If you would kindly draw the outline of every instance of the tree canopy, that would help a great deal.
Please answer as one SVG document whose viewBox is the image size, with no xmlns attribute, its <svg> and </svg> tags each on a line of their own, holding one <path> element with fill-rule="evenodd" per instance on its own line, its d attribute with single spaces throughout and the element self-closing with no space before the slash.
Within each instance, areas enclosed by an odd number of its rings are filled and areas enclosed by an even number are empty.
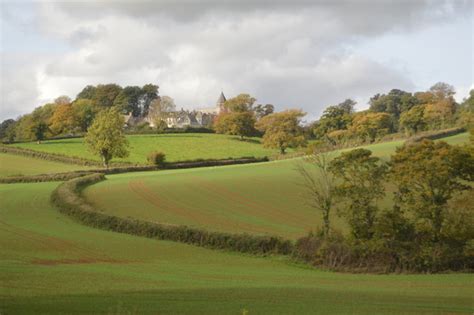
<svg viewBox="0 0 474 315">
<path fill-rule="evenodd" d="M 102 111 L 98 114 L 92 125 L 89 129 L 85 138 L 85 141 L 89 149 L 92 153 L 100 156 L 101 157 L 105 167 L 108 168 L 110 160 L 115 157 L 123 158 L 128 156 L 129 152 L 128 149 L 128 142 L 123 132 L 124 120 L 123 118 L 117 110 L 113 108 L 109 108 Z"/>
<path fill-rule="evenodd" d="M 405 145 L 397 150 L 391 159 L 391 177 L 398 186 L 397 201 L 401 208 L 413 211 L 418 219 L 418 227 L 430 233 L 436 242 L 440 239 L 441 233 L 447 210 L 447 203 L 453 196 L 461 191 L 470 188 L 465 182 L 474 180 L 474 158 L 468 151 L 458 147 L 454 147 L 442 141 L 436 142 L 426 139 L 419 143 Z"/>
<path fill-rule="evenodd" d="M 292 148 L 304 145 L 306 141 L 304 136 L 302 127 L 300 125 L 301 118 L 305 116 L 306 114 L 300 110 L 288 110 L 271 114 L 264 117 L 259 120 L 256 125 L 257 129 L 264 133 L 263 138 L 263 145 L 266 147 L 279 149 L 280 153 L 284 154 L 287 148 Z"/>
<path fill-rule="evenodd" d="M 338 157 L 333 160 L 330 165 L 330 171 L 341 181 L 336 188 L 339 195 L 347 199 L 348 203 L 347 208 L 343 213 L 348 219 L 353 236 L 358 239 L 371 239 L 374 234 L 374 225 L 378 211 L 377 200 L 383 196 L 385 192 L 383 183 L 388 167 L 377 157 L 372 156 L 372 151 L 365 149 L 355 149 L 348 152 L 344 152 Z"/>
</svg>

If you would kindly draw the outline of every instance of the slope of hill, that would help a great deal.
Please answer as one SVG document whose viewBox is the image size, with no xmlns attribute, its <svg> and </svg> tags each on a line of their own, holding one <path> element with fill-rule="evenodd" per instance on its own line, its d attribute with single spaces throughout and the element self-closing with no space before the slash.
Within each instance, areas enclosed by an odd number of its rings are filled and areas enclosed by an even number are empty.
<svg viewBox="0 0 474 315">
<path fill-rule="evenodd" d="M 33 175 L 49 173 L 57 173 L 88 169 L 88 167 L 84 166 L 73 165 L 56 162 L 33 158 L 10 154 L 0 153 L 0 177 L 24 175 Z"/>
<path fill-rule="evenodd" d="M 241 314 L 245 308 L 251 314 L 434 314 L 472 313 L 473 275 L 465 274 L 421 275 L 376 275 L 331 273 L 293 264 L 285 259 L 277 257 L 260 258 L 206 249 L 177 243 L 154 240 L 98 230 L 77 224 L 51 207 L 48 197 L 58 183 L 0 185 L 0 295 L 0 314 L 56 314 L 73 313 L 140 314 Z"/>
<path fill-rule="evenodd" d="M 129 157 L 122 159 L 114 159 L 114 161 L 126 161 L 134 163 L 146 163 L 146 157 L 152 151 L 160 151 L 165 153 L 167 160 L 171 162 L 178 161 L 198 159 L 219 159 L 221 158 L 251 156 L 260 157 L 273 155 L 278 151 L 263 148 L 259 138 L 253 138 L 246 141 L 240 141 L 237 137 L 217 134 L 189 133 L 181 134 L 139 135 L 126 136 L 130 144 L 130 153 Z M 44 141 L 41 145 L 32 142 L 12 144 L 13 146 L 51 153 L 55 153 L 100 161 L 100 158 L 91 154 L 87 149 L 82 138 L 74 138 L 70 139 Z"/>
<path fill-rule="evenodd" d="M 87 199 L 104 212 L 123 217 L 130 217 L 159 222 L 202 227 L 210 230 L 240 233 L 245 232 L 256 234 L 272 234 L 294 239 L 302 236 L 320 225 L 321 217 L 309 204 L 304 189 L 300 184 L 301 180 L 296 168 L 301 162 L 301 158 L 249 165 L 238 165 L 225 167 L 153 172 L 132 173 L 108 176 L 108 180 L 89 187 L 84 192 Z M 367 146 L 378 156 L 388 158 L 402 142 L 398 141 Z M 345 224 L 334 212 L 332 221 L 335 227 L 344 229 Z M 468 138 L 464 135 L 444 138 L 449 142 Z M 383 203 L 390 204 L 388 199 Z"/>
</svg>

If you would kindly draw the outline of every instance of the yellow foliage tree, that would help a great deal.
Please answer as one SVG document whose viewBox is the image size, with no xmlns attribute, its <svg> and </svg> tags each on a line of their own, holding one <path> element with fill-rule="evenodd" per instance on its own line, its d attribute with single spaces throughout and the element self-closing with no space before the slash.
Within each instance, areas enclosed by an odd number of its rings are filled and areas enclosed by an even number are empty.
<svg viewBox="0 0 474 315">
<path fill-rule="evenodd" d="M 278 148 L 281 154 L 284 154 L 287 148 L 294 148 L 306 144 L 306 141 L 300 123 L 301 118 L 307 114 L 299 110 L 287 110 L 282 112 L 272 114 L 264 117 L 257 122 L 256 128 L 264 133 L 263 140 L 263 146 L 271 148 Z"/>
</svg>

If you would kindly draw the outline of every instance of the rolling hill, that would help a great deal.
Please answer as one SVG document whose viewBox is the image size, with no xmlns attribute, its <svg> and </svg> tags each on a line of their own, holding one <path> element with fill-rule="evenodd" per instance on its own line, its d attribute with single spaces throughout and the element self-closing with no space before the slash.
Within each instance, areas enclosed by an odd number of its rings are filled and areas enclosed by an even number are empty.
<svg viewBox="0 0 474 315">
<path fill-rule="evenodd" d="M 231 157 L 235 158 L 239 157 L 248 156 L 262 157 L 276 154 L 277 150 L 267 149 L 263 148 L 260 142 L 261 138 L 252 138 L 245 141 L 240 141 L 238 137 L 225 135 L 198 133 L 183 133 L 181 134 L 168 134 L 134 135 L 126 136 L 130 144 L 130 153 L 129 157 L 121 159 L 114 159 L 113 161 L 138 163 L 144 164 L 149 153 L 153 151 L 160 151 L 166 154 L 167 161 L 171 162 L 198 159 L 219 159 Z M 91 154 L 87 149 L 82 138 L 73 138 L 69 139 L 44 141 L 39 145 L 34 142 L 20 143 L 11 144 L 12 146 L 50 153 L 54 153 L 100 161 L 100 158 Z"/>
<path fill-rule="evenodd" d="M 414 275 L 383 275 L 349 274 L 320 271 L 294 263 L 282 257 L 254 257 L 201 248 L 178 243 L 154 240 L 98 230 L 80 225 L 62 215 L 50 205 L 49 196 L 58 183 L 0 185 L 0 314 L 57 314 L 74 313 L 133 314 L 243 314 L 245 309 L 250 314 L 439 314 L 472 313 L 473 275 L 465 274 Z"/>
<path fill-rule="evenodd" d="M 51 173 L 57 173 L 89 169 L 89 167 L 83 166 L 73 165 L 39 159 L 10 154 L 0 153 L 0 177 L 26 175 L 33 175 Z"/>
<path fill-rule="evenodd" d="M 116 216 L 137 218 L 149 221 L 201 227 L 211 230 L 232 232 L 236 233 L 269 234 L 295 239 L 318 227 L 321 222 L 321 216 L 310 206 L 296 168 L 302 159 L 292 159 L 249 165 L 238 165 L 223 167 L 132 173 L 107 176 L 108 180 L 89 187 L 84 192 L 86 198 L 100 210 Z M 386 159 L 394 152 L 396 147 L 402 144 L 402 140 L 366 146 L 376 155 Z M 467 133 L 443 139 L 451 143 L 461 143 L 468 140 Z M 341 230 L 345 228 L 343 221 L 333 212 L 333 225 Z M 385 199 L 382 204 L 391 205 L 390 199 Z"/>
</svg>

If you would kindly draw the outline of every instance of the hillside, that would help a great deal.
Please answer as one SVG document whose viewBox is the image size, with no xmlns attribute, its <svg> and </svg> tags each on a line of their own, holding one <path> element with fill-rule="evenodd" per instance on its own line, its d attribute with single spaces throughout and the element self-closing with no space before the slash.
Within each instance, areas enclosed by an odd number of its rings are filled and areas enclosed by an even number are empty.
<svg viewBox="0 0 474 315">
<path fill-rule="evenodd" d="M 87 199 L 99 209 L 107 213 L 123 217 L 130 217 L 159 222 L 202 227 L 210 230 L 235 232 L 240 233 L 244 232 L 256 234 L 272 234 L 294 239 L 302 236 L 320 225 L 321 216 L 310 206 L 303 187 L 299 185 L 301 179 L 296 169 L 301 158 L 249 165 L 242 165 L 214 168 L 188 169 L 184 170 L 135 173 L 108 176 L 108 180 L 89 187 L 84 192 Z M 375 155 L 387 159 L 403 141 L 396 141 L 367 146 Z M 443 139 L 450 143 L 461 143 L 468 140 L 467 133 Z M 342 220 L 333 212 L 333 225 L 340 229 L 346 228 Z M 382 202 L 386 205 L 390 205 L 392 201 L 388 199 Z"/>
<path fill-rule="evenodd" d="M 57 183 L 0 185 L 0 228 L 0 313 L 5 314 L 64 314 L 74 309 L 74 313 L 139 314 L 210 314 L 241 314 L 244 309 L 251 314 L 330 314 L 431 314 L 468 313 L 472 310 L 473 276 L 466 274 L 414 275 L 376 275 L 331 273 L 293 264 L 285 259 L 277 257 L 259 258 L 212 250 L 171 242 L 159 241 L 93 229 L 77 224 L 51 207 L 48 197 Z"/>
<path fill-rule="evenodd" d="M 146 158 L 149 153 L 153 151 L 160 151 L 166 154 L 167 161 L 171 162 L 178 161 L 198 159 L 219 159 L 233 157 L 253 156 L 258 157 L 268 156 L 276 154 L 277 150 L 265 149 L 261 144 L 259 138 L 254 138 L 244 141 L 240 141 L 237 137 L 225 135 L 197 133 L 184 133 L 182 134 L 131 135 L 127 137 L 130 144 L 130 153 L 129 157 L 122 159 L 115 159 L 112 161 L 126 161 L 134 163 L 146 163 Z M 44 152 L 55 153 L 100 161 L 100 158 L 91 154 L 87 149 L 82 138 L 71 138 L 73 139 L 53 140 L 45 141 L 39 145 L 34 142 L 12 144 L 12 146 L 31 149 Z"/>
<path fill-rule="evenodd" d="M 33 175 L 49 173 L 56 173 L 87 169 L 89 168 L 85 166 L 72 165 L 56 162 L 33 158 L 10 154 L 0 153 L 0 177 L 24 175 Z"/>
</svg>

